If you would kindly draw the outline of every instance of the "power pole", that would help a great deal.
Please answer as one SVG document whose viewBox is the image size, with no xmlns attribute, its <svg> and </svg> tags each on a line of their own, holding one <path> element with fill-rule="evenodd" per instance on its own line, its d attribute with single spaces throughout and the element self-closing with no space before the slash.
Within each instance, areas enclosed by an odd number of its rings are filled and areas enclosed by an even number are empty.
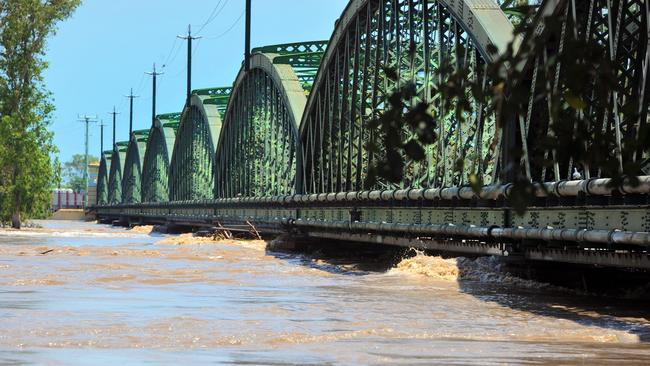
<svg viewBox="0 0 650 366">
<path fill-rule="evenodd" d="M 153 78 L 152 109 L 152 125 L 155 121 L 156 115 L 156 86 L 157 76 L 161 75 L 165 74 L 164 73 L 156 71 L 156 65 L 154 62 L 153 67 L 153 71 L 151 72 L 146 72 L 147 75 L 151 75 Z"/>
<path fill-rule="evenodd" d="M 245 43 L 245 71 L 250 71 L 251 42 L 251 0 L 246 0 L 246 20 Z"/>
<path fill-rule="evenodd" d="M 125 96 L 125 97 L 129 98 L 130 102 L 130 117 L 129 122 L 129 140 L 133 129 L 133 103 L 134 99 L 140 97 L 133 94 L 133 90 L 131 87 L 130 94 L 131 95 Z"/>
<path fill-rule="evenodd" d="M 103 119 L 100 124 L 100 160 L 102 156 L 104 151 L 103 143 L 104 141 L 104 129 L 105 125 L 103 121 Z"/>
<path fill-rule="evenodd" d="M 110 115 L 111 113 L 113 120 L 113 132 L 112 147 L 114 147 L 116 142 L 116 116 L 121 113 L 117 112 L 116 113 L 116 109 L 114 105 L 113 112 L 109 112 Z M 103 154 L 103 150 L 102 148 L 102 152 Z"/>
<path fill-rule="evenodd" d="M 79 115 L 78 118 L 79 122 L 85 122 L 85 157 L 84 172 L 85 190 L 84 207 L 88 207 L 88 189 L 89 185 L 88 164 L 89 140 L 89 123 L 97 123 L 97 116 Z"/>
<path fill-rule="evenodd" d="M 192 89 L 192 41 L 203 38 L 201 37 L 193 37 L 191 31 L 191 25 L 188 25 L 188 31 L 187 36 L 176 36 L 180 39 L 187 40 L 187 99 L 186 104 L 189 105 Z"/>
</svg>

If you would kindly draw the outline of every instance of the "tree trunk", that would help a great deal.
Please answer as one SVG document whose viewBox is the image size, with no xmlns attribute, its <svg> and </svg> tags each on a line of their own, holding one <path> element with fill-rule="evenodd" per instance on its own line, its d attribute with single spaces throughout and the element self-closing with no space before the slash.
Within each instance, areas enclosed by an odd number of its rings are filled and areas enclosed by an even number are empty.
<svg viewBox="0 0 650 366">
<path fill-rule="evenodd" d="M 21 211 L 17 210 L 12 214 L 12 228 L 17 229 L 21 229 L 21 217 L 20 212 Z"/>
<path fill-rule="evenodd" d="M 11 217 L 12 224 L 12 228 L 17 229 L 21 229 L 21 203 L 22 199 L 20 190 L 17 189 L 16 185 L 18 181 L 18 168 L 15 167 L 13 177 L 13 196 L 12 219 Z"/>
</svg>

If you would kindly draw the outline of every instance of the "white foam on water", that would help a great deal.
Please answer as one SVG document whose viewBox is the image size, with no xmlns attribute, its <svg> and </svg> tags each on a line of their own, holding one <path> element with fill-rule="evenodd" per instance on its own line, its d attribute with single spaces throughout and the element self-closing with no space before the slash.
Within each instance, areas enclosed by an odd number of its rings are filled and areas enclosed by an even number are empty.
<svg viewBox="0 0 650 366">
<path fill-rule="evenodd" d="M 101 232 L 79 231 L 67 231 L 31 230 L 0 230 L 0 236 L 9 237 L 51 237 L 74 238 L 109 238 L 120 237 L 125 238 L 134 237 L 142 237 L 148 235 L 143 233 L 123 232 Z"/>
<path fill-rule="evenodd" d="M 447 281 L 475 281 L 485 283 L 494 283 L 510 285 L 527 288 L 548 288 L 552 285 L 524 279 L 511 275 L 505 268 L 503 262 L 497 257 L 480 257 L 476 259 L 472 259 L 463 257 L 451 258 L 443 258 L 439 256 L 430 256 L 421 251 L 416 251 L 416 255 L 412 257 L 404 259 L 393 268 L 386 272 L 391 275 L 404 275 L 417 276 Z"/>
</svg>

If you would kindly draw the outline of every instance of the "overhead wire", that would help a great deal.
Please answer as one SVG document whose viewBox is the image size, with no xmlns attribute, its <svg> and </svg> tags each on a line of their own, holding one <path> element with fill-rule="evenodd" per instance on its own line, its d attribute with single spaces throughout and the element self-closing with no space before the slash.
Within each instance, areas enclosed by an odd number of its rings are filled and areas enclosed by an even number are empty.
<svg viewBox="0 0 650 366">
<path fill-rule="evenodd" d="M 141 91 L 144 84 L 144 82 L 146 74 L 143 73 L 139 82 L 138 85 L 135 90 L 136 90 L 136 94 L 139 94 Z"/>
<path fill-rule="evenodd" d="M 199 34 L 211 23 L 218 17 L 229 3 L 231 0 L 219 0 L 204 23 L 200 26 L 198 31 L 194 34 Z M 173 65 L 179 54 L 182 49 L 182 43 L 176 37 L 167 55 L 164 60 L 162 67 L 166 69 Z M 197 52 L 203 38 L 210 39 L 218 39 L 230 33 L 241 20 L 245 14 L 245 9 L 234 22 L 223 32 L 214 36 L 203 37 L 198 40 L 192 53 L 193 57 Z M 144 86 L 145 74 L 142 74 L 138 85 L 135 89 L 135 94 L 140 94 Z M 187 71 L 187 66 L 185 65 L 180 71 L 172 76 L 172 78 L 176 78 Z M 118 109 L 121 110 L 126 107 L 126 99 L 122 99 Z M 141 97 L 141 102 L 149 101 L 151 97 Z M 159 80 L 159 84 L 163 84 L 164 80 Z"/>
<path fill-rule="evenodd" d="M 206 21 L 202 24 L 200 28 L 196 34 L 200 34 L 205 28 L 206 26 L 216 19 L 216 18 L 223 10 L 227 5 L 229 2 L 229 0 L 225 0 L 225 2 L 222 1 L 224 0 L 219 0 L 219 1 Z M 223 2 L 223 6 L 219 7 Z"/>
<path fill-rule="evenodd" d="M 226 35 L 235 28 L 235 27 L 241 20 L 245 14 L 245 10 L 244 10 L 231 26 L 228 29 L 221 33 L 213 36 L 205 36 L 202 38 L 207 39 L 217 39 L 221 38 Z"/>
<path fill-rule="evenodd" d="M 176 51 L 171 60 L 167 63 L 162 66 L 165 68 L 166 68 L 173 64 L 176 59 L 180 53 L 180 52 L 182 49 L 182 47 L 178 47 L 176 50 Z"/>
<path fill-rule="evenodd" d="M 179 39 L 177 38 L 176 37 L 168 55 L 163 63 L 163 67 L 165 67 L 170 61 L 170 57 L 171 59 L 172 55 L 176 49 L 177 44 Z"/>
</svg>

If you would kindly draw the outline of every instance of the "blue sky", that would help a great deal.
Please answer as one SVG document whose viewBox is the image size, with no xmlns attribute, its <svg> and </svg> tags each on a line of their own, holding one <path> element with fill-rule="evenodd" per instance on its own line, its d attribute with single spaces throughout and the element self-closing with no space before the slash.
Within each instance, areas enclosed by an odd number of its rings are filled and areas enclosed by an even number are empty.
<svg viewBox="0 0 650 366">
<path fill-rule="evenodd" d="M 51 126 L 61 161 L 66 161 L 74 154 L 84 152 L 84 125 L 76 120 L 79 114 L 97 115 L 105 124 L 104 149 L 111 149 L 111 117 L 108 113 L 115 105 L 119 112 L 117 127 L 117 141 L 128 140 L 128 100 L 124 97 L 132 86 L 137 96 L 134 107 L 134 129 L 147 129 L 151 123 L 151 78 L 143 73 L 150 70 L 155 61 L 165 74 L 158 79 L 157 113 L 178 112 L 183 108 L 185 91 L 186 45 L 183 40 L 176 40 L 177 35 L 186 33 L 188 24 L 198 31 L 219 3 L 218 14 L 200 33 L 205 38 L 194 43 L 193 88 L 231 85 L 243 60 L 244 30 L 244 0 L 85 0 L 72 17 L 59 25 L 58 33 L 49 41 L 47 59 L 51 64 L 45 75 L 46 86 L 52 93 L 56 109 Z M 252 47 L 309 40 L 329 39 L 336 20 L 341 14 L 348 0 L 253 0 Z M 97 156 L 100 150 L 99 123 L 91 125 L 90 154 Z"/>
</svg>

